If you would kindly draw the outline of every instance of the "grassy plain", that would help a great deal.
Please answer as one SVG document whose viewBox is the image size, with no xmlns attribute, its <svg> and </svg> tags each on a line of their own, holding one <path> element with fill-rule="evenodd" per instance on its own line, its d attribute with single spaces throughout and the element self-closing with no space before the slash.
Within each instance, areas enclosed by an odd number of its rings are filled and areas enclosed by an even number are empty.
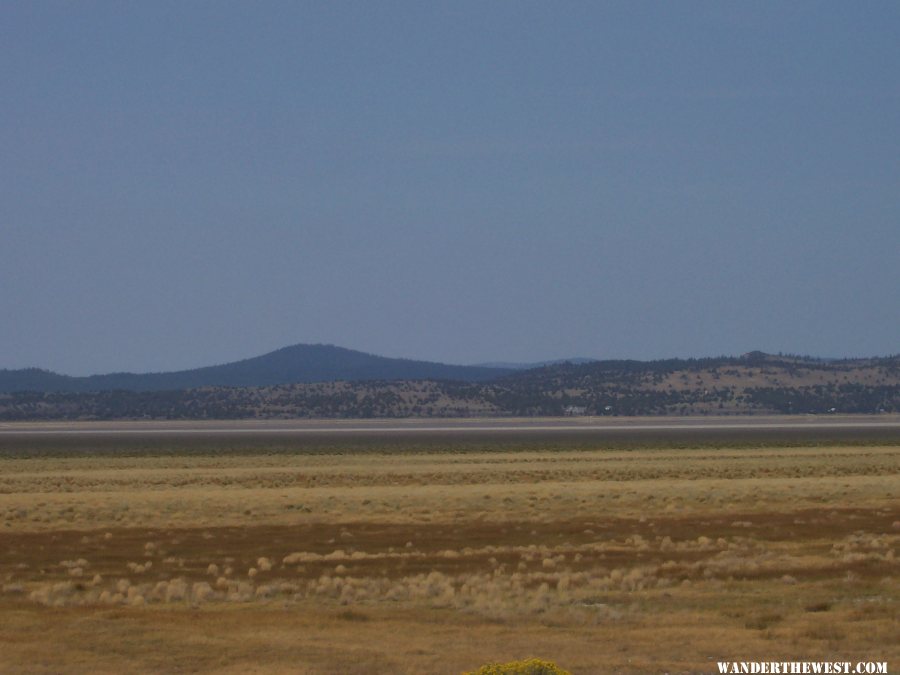
<svg viewBox="0 0 900 675">
<path fill-rule="evenodd" d="M 523 442 L 503 447 L 434 447 L 394 449 L 223 452 L 186 446 L 159 452 L 51 452 L 7 454 L 0 463 L 0 672 L 176 672 L 459 673 L 487 662 L 539 656 L 576 673 L 715 672 L 717 660 L 795 660 L 900 661 L 897 543 L 900 538 L 900 444 L 776 447 L 578 447 Z"/>
</svg>

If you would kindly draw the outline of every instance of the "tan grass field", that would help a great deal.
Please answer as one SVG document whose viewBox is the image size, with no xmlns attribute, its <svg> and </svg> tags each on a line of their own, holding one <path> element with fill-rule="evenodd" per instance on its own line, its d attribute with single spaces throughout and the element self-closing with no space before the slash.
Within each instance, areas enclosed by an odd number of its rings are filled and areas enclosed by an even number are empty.
<svg viewBox="0 0 900 675">
<path fill-rule="evenodd" d="M 897 544 L 900 539 L 900 445 L 865 446 L 596 450 L 524 449 L 520 451 L 206 455 L 0 459 L 0 673 L 136 672 L 459 673 L 485 663 L 539 656 L 575 673 L 716 672 L 716 660 L 887 661 L 892 673 L 900 666 L 900 636 Z"/>
</svg>

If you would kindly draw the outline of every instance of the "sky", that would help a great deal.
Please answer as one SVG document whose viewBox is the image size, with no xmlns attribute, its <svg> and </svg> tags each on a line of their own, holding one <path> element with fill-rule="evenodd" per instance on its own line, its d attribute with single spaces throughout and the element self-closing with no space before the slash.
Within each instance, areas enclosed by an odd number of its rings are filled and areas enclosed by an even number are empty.
<svg viewBox="0 0 900 675">
<path fill-rule="evenodd" d="M 829 356 L 887 355 L 900 347 L 900 2 L 466 2 L 40 2 L 0 0 L 0 369 L 36 366 L 70 374 L 171 370 L 227 362 L 297 343 L 330 343 L 383 355 L 459 363 L 530 361 L 577 356 L 642 359 L 737 354 L 757 350 Z"/>
</svg>

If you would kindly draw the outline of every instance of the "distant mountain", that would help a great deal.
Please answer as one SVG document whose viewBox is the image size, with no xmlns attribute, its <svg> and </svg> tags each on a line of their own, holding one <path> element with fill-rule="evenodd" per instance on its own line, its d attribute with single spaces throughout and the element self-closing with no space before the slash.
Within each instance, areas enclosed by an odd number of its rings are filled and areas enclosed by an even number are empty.
<svg viewBox="0 0 900 675">
<path fill-rule="evenodd" d="M 519 362 L 490 362 L 474 364 L 474 367 L 497 368 L 507 370 L 527 370 L 568 363 L 577 365 L 596 362 L 596 359 L 585 357 L 575 357 L 573 358 L 559 359 L 529 363 Z"/>
<path fill-rule="evenodd" d="M 339 381 L 452 380 L 466 382 L 487 381 L 510 373 L 513 369 L 450 365 L 439 363 L 382 357 L 330 345 L 311 345 L 299 344 L 280 349 L 261 356 L 226 364 L 181 371 L 157 373 L 117 373 L 79 377 L 67 376 L 35 368 L 16 370 L 0 370 L 0 392 L 32 391 L 39 392 L 81 392 L 118 390 L 137 391 L 179 390 L 215 386 L 243 387 Z"/>
<path fill-rule="evenodd" d="M 59 382 L 94 387 L 118 377 L 143 378 L 139 375 L 69 378 L 37 370 L 5 372 L 0 375 L 18 383 L 19 393 L 0 393 L 0 421 L 29 420 L 315 418 L 356 418 L 596 415 L 600 416 L 873 413 L 900 413 L 900 357 L 827 360 L 752 352 L 739 357 L 661 360 L 646 362 L 627 360 L 559 364 L 528 370 L 493 370 L 381 358 L 334 347 L 298 346 L 234 364 L 169 375 L 168 390 L 73 392 L 21 391 L 28 378 L 46 387 L 60 387 Z M 319 381 L 248 386 L 182 388 L 191 377 L 198 381 L 247 382 L 251 375 L 285 381 L 289 374 Z M 489 375 L 489 379 L 463 381 L 462 377 Z M 343 381 L 326 381 L 340 372 Z"/>
</svg>

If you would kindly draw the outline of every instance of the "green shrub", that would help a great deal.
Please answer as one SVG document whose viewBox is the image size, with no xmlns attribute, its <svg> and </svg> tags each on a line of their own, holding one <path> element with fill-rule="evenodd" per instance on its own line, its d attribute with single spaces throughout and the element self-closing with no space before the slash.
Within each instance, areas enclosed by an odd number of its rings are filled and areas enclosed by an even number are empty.
<svg viewBox="0 0 900 675">
<path fill-rule="evenodd" d="M 503 664 L 487 664 L 474 671 L 462 675 L 572 675 L 567 671 L 562 669 L 551 662 L 533 658 L 531 659 L 511 662 Z"/>
</svg>

